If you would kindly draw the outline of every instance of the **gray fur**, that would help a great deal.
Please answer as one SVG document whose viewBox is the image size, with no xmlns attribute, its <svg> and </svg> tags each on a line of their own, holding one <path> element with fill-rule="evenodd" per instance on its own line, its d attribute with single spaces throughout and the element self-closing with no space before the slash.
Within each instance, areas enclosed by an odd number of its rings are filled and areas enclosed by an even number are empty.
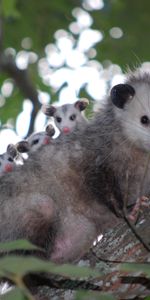
<svg viewBox="0 0 150 300">
<path fill-rule="evenodd" d="M 26 238 L 36 244 L 45 248 L 48 257 L 55 261 L 59 262 L 74 261 L 83 255 L 89 248 L 95 238 L 98 234 L 102 233 L 113 224 L 118 222 L 118 219 L 112 210 L 121 216 L 124 199 L 127 198 L 129 204 L 135 203 L 138 196 L 146 196 L 150 194 L 150 166 L 146 164 L 149 157 L 150 129 L 140 124 L 140 120 L 141 114 L 150 115 L 150 82 L 145 82 L 145 74 L 140 80 L 135 76 L 130 77 L 126 82 L 135 89 L 135 96 L 126 103 L 122 109 L 114 106 L 109 96 L 106 100 L 106 105 L 102 112 L 98 113 L 84 128 L 74 132 L 73 134 L 65 136 L 61 135 L 59 139 L 54 140 L 52 144 L 45 147 L 41 148 L 30 156 L 26 164 L 15 170 L 15 174 L 9 174 L 0 179 L 0 218 L 1 222 L 0 233 L 0 241 L 12 240 L 18 238 Z M 147 166 L 147 173 L 143 180 L 145 170 Z M 129 134 L 129 128 L 134 134 Z"/>
<path fill-rule="evenodd" d="M 85 127 L 87 120 L 82 113 L 82 111 L 86 109 L 86 108 L 89 103 L 88 99 L 84 98 L 81 98 L 81 99 L 77 101 L 73 104 L 65 104 L 61 106 L 45 105 L 43 105 L 42 110 L 44 113 L 45 114 L 50 117 L 50 116 L 53 117 L 55 124 L 60 131 L 62 133 L 67 134 L 72 132 L 77 129 Z M 72 117 L 73 115 L 73 119 Z"/>
<path fill-rule="evenodd" d="M 85 135 L 89 135 L 92 139 L 86 141 L 86 149 L 92 148 L 89 152 L 89 160 L 92 166 L 89 166 L 87 180 L 100 199 L 100 202 L 103 197 L 105 203 L 108 203 L 118 214 L 122 214 L 122 208 L 127 197 L 127 206 L 135 203 L 138 197 L 150 195 L 150 165 L 149 161 L 150 151 L 150 123 L 146 126 L 140 122 L 141 117 L 146 115 L 150 120 L 150 75 L 146 73 L 137 72 L 129 76 L 126 83 L 132 86 L 135 91 L 135 95 L 127 101 L 123 108 L 119 108 L 113 104 L 110 96 L 106 101 L 105 108 L 102 113 L 98 113 L 89 126 Z M 94 155 L 96 156 L 95 165 L 90 159 L 92 149 L 93 147 L 93 152 L 98 152 Z M 97 177 L 95 174 L 97 169 Z M 92 178 L 92 173 L 94 174 L 93 179 Z"/>
<path fill-rule="evenodd" d="M 13 144 L 9 144 L 7 148 L 6 152 L 0 155 L 0 176 L 2 176 L 6 173 L 10 172 L 14 169 L 15 163 L 15 158 L 17 158 L 17 153 L 18 155 L 16 148 Z"/>
<path fill-rule="evenodd" d="M 25 165 L 16 170 L 13 176 L 4 177 L 0 182 L 0 204 L 1 208 L 0 213 L 1 226 L 0 235 L 0 240 L 3 241 L 19 238 L 27 238 L 34 243 L 45 248 L 47 252 L 47 256 L 53 260 L 61 262 L 74 260 L 80 257 L 88 249 L 99 232 L 103 231 L 111 222 L 117 222 L 116 218 L 103 204 L 99 204 L 90 193 L 84 183 L 84 174 L 81 169 L 79 172 L 79 167 L 83 159 L 81 146 L 75 141 L 71 144 L 61 139 L 55 141 L 51 146 L 44 147 L 35 153 L 32 153 Z M 76 164 L 78 160 L 78 167 Z"/>
<path fill-rule="evenodd" d="M 45 131 L 34 133 L 29 136 L 28 139 L 18 142 L 16 146 L 17 150 L 22 153 L 28 152 L 28 154 L 35 152 L 45 145 L 50 144 L 52 140 L 51 137 L 55 134 L 55 130 L 53 126 L 50 124 L 46 127 Z"/>
</svg>

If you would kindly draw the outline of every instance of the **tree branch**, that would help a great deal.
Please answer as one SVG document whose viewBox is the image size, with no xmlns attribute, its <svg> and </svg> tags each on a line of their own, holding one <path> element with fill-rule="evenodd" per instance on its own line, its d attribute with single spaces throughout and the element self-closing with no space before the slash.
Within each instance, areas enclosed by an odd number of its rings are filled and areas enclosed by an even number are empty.
<svg viewBox="0 0 150 300">
<path fill-rule="evenodd" d="M 82 259 L 82 265 L 94 267 L 104 274 L 98 278 L 90 280 L 91 279 L 83 280 L 72 280 L 61 278 L 59 275 L 59 278 L 48 275 L 42 279 L 40 278 L 38 283 L 40 286 L 33 289 L 35 296 L 38 296 L 38 299 L 62 299 L 66 300 L 68 299 L 73 300 L 77 289 L 102 293 L 106 292 L 112 295 L 117 299 L 142 299 L 150 294 L 150 280 L 145 277 L 144 274 L 125 272 L 120 269 L 120 263 L 130 262 L 148 263 L 150 258 L 150 254 L 143 246 L 133 233 L 126 223 L 121 219 L 120 224 L 108 230 L 101 241 L 89 251 Z M 137 225 L 137 229 L 140 235 L 149 241 L 150 215 L 150 211 L 145 208 Z"/>
<path fill-rule="evenodd" d="M 36 115 L 40 108 L 40 105 L 38 99 L 38 93 L 36 89 L 33 85 L 30 78 L 28 73 L 27 70 L 22 70 L 18 68 L 15 62 L 13 57 L 9 55 L 10 56 L 2 54 L 0 56 L 0 71 L 7 73 L 8 75 L 12 77 L 16 84 L 18 86 L 22 93 L 25 97 L 30 99 L 33 105 L 33 109 L 32 111 L 29 129 L 27 135 L 30 135 L 33 131 L 34 123 Z"/>
</svg>

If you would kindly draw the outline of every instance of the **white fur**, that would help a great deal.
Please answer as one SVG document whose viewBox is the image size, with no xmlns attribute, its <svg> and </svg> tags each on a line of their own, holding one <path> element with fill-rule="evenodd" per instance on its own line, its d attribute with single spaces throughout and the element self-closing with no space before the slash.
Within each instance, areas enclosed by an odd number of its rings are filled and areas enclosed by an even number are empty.
<svg viewBox="0 0 150 300">
<path fill-rule="evenodd" d="M 67 108 L 66 112 L 63 112 L 62 107 L 57 107 L 56 112 L 54 115 L 54 120 L 57 127 L 62 132 L 65 127 L 69 128 L 71 133 L 76 127 L 77 125 L 81 124 L 81 125 L 86 122 L 86 120 L 84 116 L 83 117 L 83 112 L 81 112 L 72 104 L 67 104 Z M 57 122 L 56 117 L 57 116 L 58 116 L 63 120 L 59 123 Z M 73 114 L 74 115 L 76 116 L 75 120 L 70 120 L 70 118 Z"/>
<path fill-rule="evenodd" d="M 8 165 L 12 166 L 12 168 L 15 164 L 14 160 L 11 156 L 11 155 L 6 152 L 7 153 L 5 153 L 1 155 L 0 156 L 0 176 L 2 176 L 5 172 L 5 166 Z M 11 157 L 13 160 L 14 161 L 11 161 L 7 160 Z"/>
<path fill-rule="evenodd" d="M 50 135 L 49 137 L 45 131 L 42 132 L 40 132 L 32 134 L 27 140 L 29 144 L 30 150 L 29 149 L 30 153 L 33 152 L 37 151 L 43 144 L 44 146 L 44 141 L 46 137 L 50 142 Z M 35 140 L 39 141 L 35 144 L 32 144 Z"/>
<path fill-rule="evenodd" d="M 146 83 L 145 82 L 141 80 L 141 83 L 137 82 L 133 84 L 132 85 L 135 90 L 135 94 L 133 98 L 132 99 L 128 99 L 123 109 L 115 108 L 116 117 L 121 121 L 123 131 L 127 139 L 132 142 L 138 147 L 146 151 L 150 151 L 150 122 L 148 126 L 141 123 L 141 118 L 142 116 L 146 116 L 150 119 L 150 84 Z"/>
</svg>

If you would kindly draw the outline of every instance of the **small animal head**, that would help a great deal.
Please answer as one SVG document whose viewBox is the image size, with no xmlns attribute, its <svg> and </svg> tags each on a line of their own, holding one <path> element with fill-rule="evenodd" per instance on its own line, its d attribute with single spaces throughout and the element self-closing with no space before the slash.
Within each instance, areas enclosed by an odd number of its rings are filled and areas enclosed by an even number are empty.
<svg viewBox="0 0 150 300">
<path fill-rule="evenodd" d="M 77 101 L 73 104 L 66 104 L 57 107 L 52 105 L 43 105 L 42 109 L 45 115 L 50 116 L 48 117 L 53 117 L 56 125 L 59 129 L 59 130 L 65 134 L 67 134 L 73 131 L 80 123 L 82 127 L 82 124 L 86 122 L 86 120 L 81 113 L 84 109 L 85 110 L 89 103 L 88 99 L 84 98 L 81 98 L 81 99 Z"/>
<path fill-rule="evenodd" d="M 117 85 L 112 88 L 110 97 L 114 105 L 115 117 L 120 122 L 125 138 L 131 142 L 132 144 L 137 146 L 145 151 L 150 151 L 150 75 L 145 74 L 142 76 L 134 76 L 125 84 L 121 84 Z"/>
<path fill-rule="evenodd" d="M 21 141 L 16 145 L 17 149 L 20 153 L 24 153 L 29 152 L 31 153 L 36 151 L 41 147 L 45 145 L 46 145 L 50 144 L 51 140 L 51 137 L 55 134 L 55 130 L 53 126 L 50 123 L 46 128 L 46 130 L 42 132 L 35 133 L 30 136 L 29 137 L 27 140 Z"/>
<path fill-rule="evenodd" d="M 15 164 L 14 160 L 17 156 L 17 152 L 16 148 L 13 144 L 9 144 L 7 148 L 7 151 L 1 155 L 0 156 L 0 175 L 4 174 L 5 173 L 11 172 L 13 169 Z"/>
</svg>

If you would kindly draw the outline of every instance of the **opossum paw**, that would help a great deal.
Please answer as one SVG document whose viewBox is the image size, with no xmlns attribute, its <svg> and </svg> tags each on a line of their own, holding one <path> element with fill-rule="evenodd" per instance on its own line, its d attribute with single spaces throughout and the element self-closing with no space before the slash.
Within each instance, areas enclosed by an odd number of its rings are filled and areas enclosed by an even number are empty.
<svg viewBox="0 0 150 300">
<path fill-rule="evenodd" d="M 140 210 L 142 206 L 145 207 L 150 207 L 150 199 L 147 197 L 143 196 L 139 198 L 138 198 L 131 212 L 128 216 L 129 220 L 135 223 L 137 221 L 140 211 Z"/>
</svg>

